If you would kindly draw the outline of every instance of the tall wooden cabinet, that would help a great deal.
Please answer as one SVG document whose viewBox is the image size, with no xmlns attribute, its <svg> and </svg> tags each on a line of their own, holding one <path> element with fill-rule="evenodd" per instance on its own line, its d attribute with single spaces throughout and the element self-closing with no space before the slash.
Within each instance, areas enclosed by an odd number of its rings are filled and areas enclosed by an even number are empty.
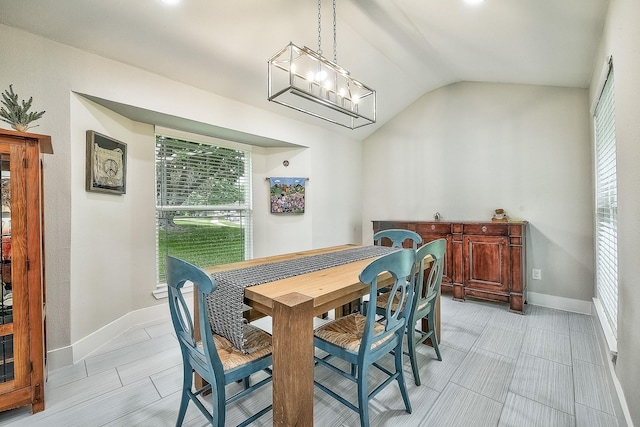
<svg viewBox="0 0 640 427">
<path fill-rule="evenodd" d="M 399 228 L 415 231 L 422 237 L 424 243 L 441 238 L 447 240 L 447 249 L 442 286 L 443 290 L 452 292 L 454 299 L 463 300 L 467 297 L 474 297 L 497 301 L 509 302 L 511 311 L 524 314 L 524 305 L 526 301 L 526 288 L 525 241 L 527 221 L 501 222 L 441 222 L 404 221 L 373 221 L 373 233 L 384 229 Z"/>
<path fill-rule="evenodd" d="M 45 357 L 44 329 L 45 309 L 42 170 L 41 157 L 43 153 L 53 153 L 50 136 L 11 131 L 2 129 L 0 133 L 0 162 L 2 229 L 1 252 L 2 279 L 0 307 L 0 411 L 30 404 L 34 413 L 44 410 Z"/>
</svg>

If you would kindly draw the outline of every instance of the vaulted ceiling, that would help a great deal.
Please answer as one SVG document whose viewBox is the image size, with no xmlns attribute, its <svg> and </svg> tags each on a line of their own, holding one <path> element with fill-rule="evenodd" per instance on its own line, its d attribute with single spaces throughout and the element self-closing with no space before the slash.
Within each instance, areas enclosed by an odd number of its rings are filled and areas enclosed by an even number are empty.
<svg viewBox="0 0 640 427">
<path fill-rule="evenodd" d="M 378 98 L 378 123 L 352 132 L 359 138 L 365 137 L 427 92 L 458 81 L 473 81 L 580 87 L 588 87 L 609 0 L 489 0 L 472 8 L 461 0 L 337 0 L 337 62 L 355 77 L 376 90 Z M 318 2 L 314 0 L 183 0 L 177 6 L 169 6 L 158 0 L 0 0 L 0 23 L 19 28 L 80 49 L 135 66 L 208 91 L 298 119 L 333 128 L 337 126 L 267 101 L 267 60 L 289 42 L 318 50 Z M 331 0 L 322 1 L 322 49 L 325 57 L 333 58 L 333 17 Z"/>
</svg>

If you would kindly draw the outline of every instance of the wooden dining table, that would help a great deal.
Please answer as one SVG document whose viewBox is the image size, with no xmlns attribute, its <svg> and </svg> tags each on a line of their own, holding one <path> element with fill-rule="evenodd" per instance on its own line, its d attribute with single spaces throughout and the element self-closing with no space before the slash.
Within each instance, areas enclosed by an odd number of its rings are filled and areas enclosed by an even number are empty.
<svg viewBox="0 0 640 427">
<path fill-rule="evenodd" d="M 313 341 L 314 327 L 314 318 L 334 309 L 336 317 L 346 314 L 352 308 L 350 304 L 368 293 L 369 288 L 359 281 L 359 275 L 363 268 L 376 257 L 370 258 L 245 288 L 244 292 L 245 302 L 254 311 L 272 317 L 273 371 L 273 426 L 313 426 L 314 374 L 314 345 Z M 209 274 L 298 258 L 335 252 L 359 247 L 355 245 L 343 245 L 291 253 L 202 268 Z M 438 338 L 440 336 L 438 315 L 436 325 Z M 379 287 L 385 286 L 385 280 L 379 280 Z M 249 314 L 248 319 L 256 318 L 254 314 Z M 427 327 L 423 321 L 423 328 Z"/>
</svg>

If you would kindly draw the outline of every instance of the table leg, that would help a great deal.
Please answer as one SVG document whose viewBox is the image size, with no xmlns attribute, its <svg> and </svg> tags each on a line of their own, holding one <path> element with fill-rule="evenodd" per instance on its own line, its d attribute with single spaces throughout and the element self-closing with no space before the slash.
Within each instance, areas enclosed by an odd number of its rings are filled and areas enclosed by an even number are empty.
<svg viewBox="0 0 640 427">
<path fill-rule="evenodd" d="M 196 342 L 203 340 L 200 333 L 199 320 L 199 309 L 197 301 L 198 290 L 196 283 L 193 286 L 193 307 L 194 305 L 193 314 L 194 330 L 193 332 Z M 201 389 L 207 384 L 202 377 L 198 374 L 194 372 L 194 385 L 197 390 Z"/>
<path fill-rule="evenodd" d="M 302 427 L 313 426 L 313 402 L 314 394 L 313 390 L 314 366 L 313 356 L 314 352 L 313 337 L 313 298 L 297 293 L 291 293 L 274 299 L 273 310 L 273 426 L 297 426 Z"/>
</svg>

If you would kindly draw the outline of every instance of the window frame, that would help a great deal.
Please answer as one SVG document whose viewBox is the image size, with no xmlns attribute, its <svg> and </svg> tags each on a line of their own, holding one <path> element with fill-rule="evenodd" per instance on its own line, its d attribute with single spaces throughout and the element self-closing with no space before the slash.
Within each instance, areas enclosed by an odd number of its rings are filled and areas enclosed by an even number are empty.
<svg viewBox="0 0 640 427">
<path fill-rule="evenodd" d="M 252 259 L 253 251 L 253 225 L 254 221 L 252 201 L 253 197 L 252 180 L 252 146 L 206 136 L 157 127 L 155 133 L 156 145 L 156 154 L 154 154 L 154 162 L 158 162 L 157 151 L 158 137 L 164 137 L 201 145 L 209 145 L 244 152 L 244 184 L 243 188 L 245 196 L 243 203 L 212 205 L 182 206 L 178 209 L 174 206 L 166 206 L 158 200 L 158 196 L 156 195 L 155 217 L 156 221 L 156 275 L 157 283 L 156 288 L 152 293 L 156 299 L 168 298 L 168 293 L 166 281 L 160 279 L 160 266 L 158 261 L 162 250 L 159 246 L 159 235 L 161 231 L 161 226 L 158 221 L 160 212 L 168 210 L 191 211 L 244 212 L 244 227 L 243 231 L 244 241 L 244 259 Z M 184 291 L 188 292 L 192 291 L 192 284 L 185 284 Z M 156 173 L 155 181 L 157 186 L 158 178 Z"/>
<path fill-rule="evenodd" d="M 594 167 L 594 247 L 595 269 L 595 291 L 594 304 L 604 331 L 610 349 L 614 354 L 617 350 L 618 274 L 617 220 L 618 201 L 617 188 L 617 152 L 615 132 L 615 76 L 612 58 L 609 56 L 597 93 L 597 100 L 594 104 L 593 113 Z"/>
</svg>

